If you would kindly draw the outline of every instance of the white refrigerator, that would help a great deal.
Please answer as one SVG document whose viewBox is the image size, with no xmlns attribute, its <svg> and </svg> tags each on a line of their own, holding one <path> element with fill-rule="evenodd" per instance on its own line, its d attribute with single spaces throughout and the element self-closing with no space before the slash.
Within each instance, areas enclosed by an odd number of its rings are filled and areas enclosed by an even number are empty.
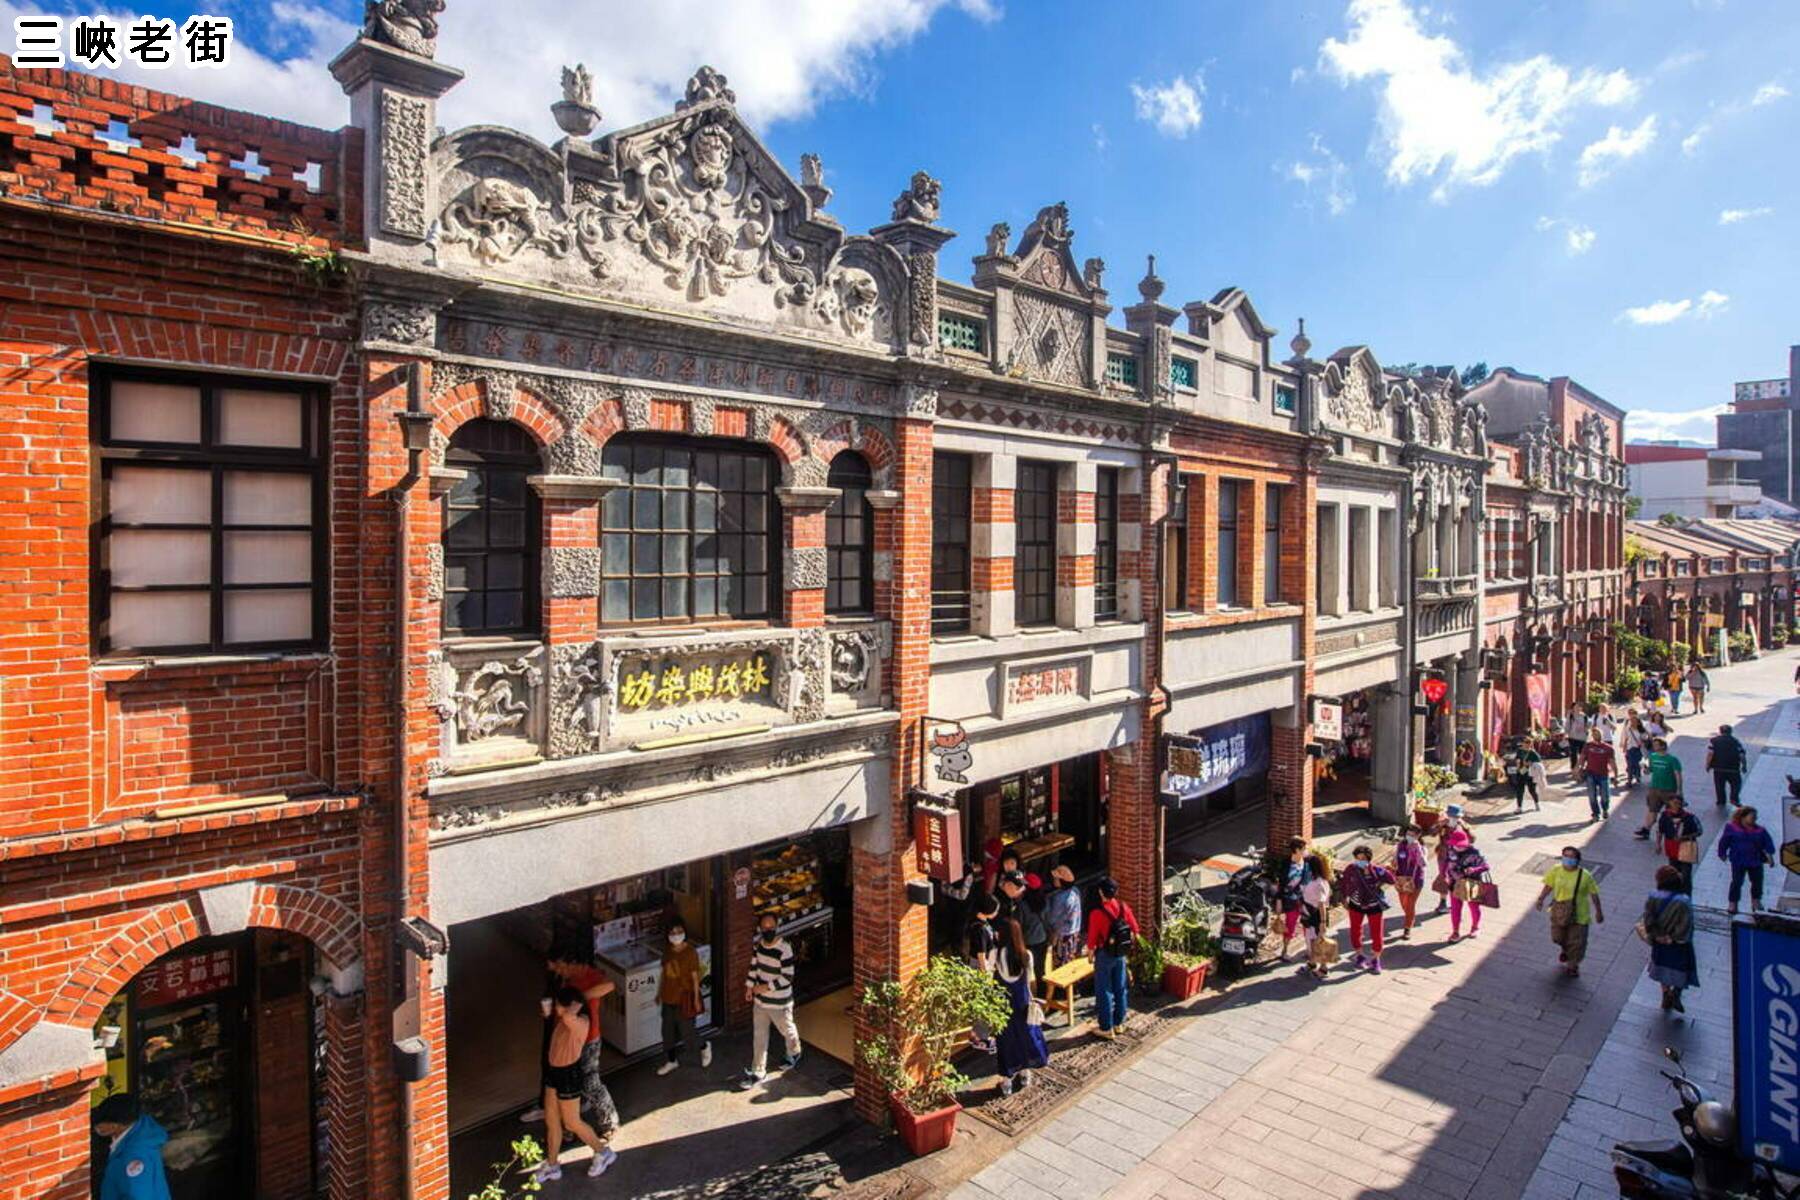
<svg viewBox="0 0 1800 1200">
<path fill-rule="evenodd" d="M 602 1033 L 604 1040 L 623 1055 L 632 1056 L 661 1043 L 661 1011 L 657 996 L 660 984 L 662 945 L 658 942 L 636 941 L 600 949 L 598 966 L 614 983 L 614 991 L 603 1000 Z M 696 1020 L 696 1029 L 706 1029 L 711 1023 L 710 945 L 695 944 L 702 971 L 702 1009 Z"/>
</svg>

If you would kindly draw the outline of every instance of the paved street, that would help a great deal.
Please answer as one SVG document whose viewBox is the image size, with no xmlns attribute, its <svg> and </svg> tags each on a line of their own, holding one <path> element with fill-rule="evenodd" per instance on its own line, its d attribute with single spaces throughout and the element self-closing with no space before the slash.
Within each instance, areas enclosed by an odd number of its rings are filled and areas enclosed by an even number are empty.
<svg viewBox="0 0 1800 1200">
<path fill-rule="evenodd" d="M 1670 1135 L 1668 1089 L 1657 1075 L 1663 1044 L 1683 1046 L 1696 1077 L 1723 1095 L 1729 1093 L 1729 979 L 1723 932 L 1723 877 L 1709 857 L 1695 879 L 1705 928 L 1697 944 L 1704 981 L 1683 1021 L 1664 1016 L 1643 970 L 1646 956 L 1631 931 L 1659 856 L 1630 835 L 1642 816 L 1641 791 L 1627 794 L 1604 825 L 1590 825 L 1584 798 L 1559 785 L 1542 812 L 1514 818 L 1509 804 L 1473 802 L 1478 832 L 1502 888 L 1502 907 L 1487 914 L 1479 938 L 1449 945 L 1447 917 L 1429 918 L 1413 943 L 1392 946 L 1380 978 L 1341 967 L 1317 987 L 1280 968 L 1255 977 L 1206 1005 L 1170 1038 L 1099 1085 L 952 1193 L 957 1200 L 1083 1195 L 1201 1200 L 1277 1197 L 1598 1197 L 1612 1195 L 1606 1149 L 1618 1138 Z M 1705 739 L 1721 721 L 1738 722 L 1752 750 L 1752 781 L 1780 783 L 1779 761 L 1757 775 L 1758 748 L 1790 691 L 1794 655 L 1786 652 L 1713 674 L 1717 688 L 1704 716 L 1685 715 L 1674 721 L 1675 743 L 1711 842 L 1719 827 L 1703 768 Z M 1539 857 L 1572 842 L 1602 876 L 1608 921 L 1594 929 L 1582 978 L 1560 976 L 1545 917 L 1533 911 Z"/>
</svg>

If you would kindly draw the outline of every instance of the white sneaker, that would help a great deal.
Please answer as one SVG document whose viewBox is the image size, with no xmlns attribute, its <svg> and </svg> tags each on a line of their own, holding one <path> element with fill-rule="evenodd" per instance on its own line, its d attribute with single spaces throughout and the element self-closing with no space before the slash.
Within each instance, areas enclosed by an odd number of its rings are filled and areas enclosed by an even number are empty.
<svg viewBox="0 0 1800 1200">
<path fill-rule="evenodd" d="M 701 1052 L 700 1061 L 702 1068 L 710 1067 L 713 1053 L 712 1043 L 707 1042 L 702 1045 Z"/>
<path fill-rule="evenodd" d="M 540 1164 L 533 1174 L 533 1178 L 538 1182 L 560 1180 L 562 1172 L 559 1163 L 545 1162 Z"/>
<path fill-rule="evenodd" d="M 618 1156 L 610 1147 L 605 1147 L 593 1157 L 587 1169 L 588 1178 L 596 1178 L 603 1174 L 616 1160 Z"/>
<path fill-rule="evenodd" d="M 1013 1094 L 1014 1084 L 1012 1078 L 1004 1078 L 1000 1081 L 999 1088 L 999 1094 L 1003 1097 L 1009 1097 Z"/>
<path fill-rule="evenodd" d="M 667 1061 L 656 1069 L 656 1074 L 660 1076 L 665 1076 L 675 1071 L 678 1067 L 678 1063 L 673 1061 Z"/>
<path fill-rule="evenodd" d="M 545 1118 L 545 1111 L 542 1105 L 535 1105 L 520 1114 L 518 1120 L 523 1123 L 534 1123 L 543 1122 Z"/>
</svg>

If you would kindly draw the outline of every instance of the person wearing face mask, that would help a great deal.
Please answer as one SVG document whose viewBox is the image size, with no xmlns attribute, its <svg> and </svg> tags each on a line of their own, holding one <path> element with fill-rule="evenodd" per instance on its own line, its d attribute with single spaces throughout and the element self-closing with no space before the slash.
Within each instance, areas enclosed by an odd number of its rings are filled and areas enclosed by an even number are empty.
<svg viewBox="0 0 1800 1200">
<path fill-rule="evenodd" d="M 751 1064 L 738 1085 L 742 1091 L 754 1087 L 765 1078 L 769 1034 L 771 1025 L 781 1033 L 787 1053 L 780 1069 L 790 1070 L 798 1065 L 803 1051 L 794 1018 L 793 984 L 794 954 L 791 946 L 778 932 L 777 920 L 773 914 L 764 913 L 759 918 L 746 991 L 753 1010 L 753 1036 Z"/>
<path fill-rule="evenodd" d="M 1388 868 L 1374 865 L 1370 846 L 1358 844 L 1352 851 L 1352 861 L 1341 873 L 1342 891 L 1349 921 L 1349 935 L 1355 966 L 1366 967 L 1373 973 L 1380 974 L 1384 937 L 1384 914 L 1388 904 L 1382 888 L 1395 884 L 1395 876 Z M 1368 925 L 1370 952 L 1366 957 L 1363 952 L 1363 925 Z"/>
<path fill-rule="evenodd" d="M 1399 897 L 1403 918 L 1403 925 L 1397 940 L 1408 941 L 1416 919 L 1416 910 L 1419 893 L 1424 889 L 1426 874 L 1426 856 L 1421 841 L 1421 830 L 1415 825 L 1408 825 L 1403 829 L 1400 841 L 1396 849 L 1393 867 L 1396 893 Z"/>
<path fill-rule="evenodd" d="M 1579 975 L 1579 966 L 1585 956 L 1590 924 L 1603 923 L 1604 917 L 1596 880 L 1591 872 L 1582 865 L 1581 853 L 1577 847 L 1567 846 L 1562 849 L 1560 861 L 1544 875 L 1542 888 L 1534 906 L 1540 910 L 1549 902 L 1550 936 L 1560 949 L 1559 960 L 1565 973 L 1572 977 Z"/>
<path fill-rule="evenodd" d="M 1433 890 L 1438 896 L 1438 902 L 1435 912 L 1440 914 L 1448 910 L 1450 897 L 1455 881 L 1451 871 L 1452 861 L 1450 842 L 1453 836 L 1460 833 L 1469 842 L 1473 842 L 1473 832 L 1466 825 L 1462 805 L 1450 804 L 1445 807 L 1443 820 L 1438 829 L 1438 839 L 1434 854 L 1437 868 L 1432 885 Z"/>
<path fill-rule="evenodd" d="M 712 1051 L 711 1042 L 701 1042 L 696 1035 L 695 1021 L 701 1010 L 702 969 L 697 952 L 688 940 L 685 924 L 678 919 L 669 923 L 662 959 L 658 997 L 661 1008 L 662 1039 L 666 1060 L 656 1073 L 666 1075 L 676 1070 L 686 1048 L 697 1043 L 699 1047 L 699 1061 L 702 1068 L 710 1066 Z"/>
</svg>

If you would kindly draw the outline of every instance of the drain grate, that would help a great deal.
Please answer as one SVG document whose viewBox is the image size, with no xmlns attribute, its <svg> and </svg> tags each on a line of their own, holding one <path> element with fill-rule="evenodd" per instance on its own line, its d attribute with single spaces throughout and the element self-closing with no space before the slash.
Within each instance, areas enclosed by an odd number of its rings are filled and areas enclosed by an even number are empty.
<svg viewBox="0 0 1800 1200">
<path fill-rule="evenodd" d="M 1540 853 L 1532 856 L 1520 867 L 1518 873 L 1540 877 L 1560 862 L 1560 856 Z M 1612 868 L 1611 864 L 1591 859 L 1584 859 L 1583 866 L 1591 872 L 1597 882 L 1603 881 Z"/>
</svg>

